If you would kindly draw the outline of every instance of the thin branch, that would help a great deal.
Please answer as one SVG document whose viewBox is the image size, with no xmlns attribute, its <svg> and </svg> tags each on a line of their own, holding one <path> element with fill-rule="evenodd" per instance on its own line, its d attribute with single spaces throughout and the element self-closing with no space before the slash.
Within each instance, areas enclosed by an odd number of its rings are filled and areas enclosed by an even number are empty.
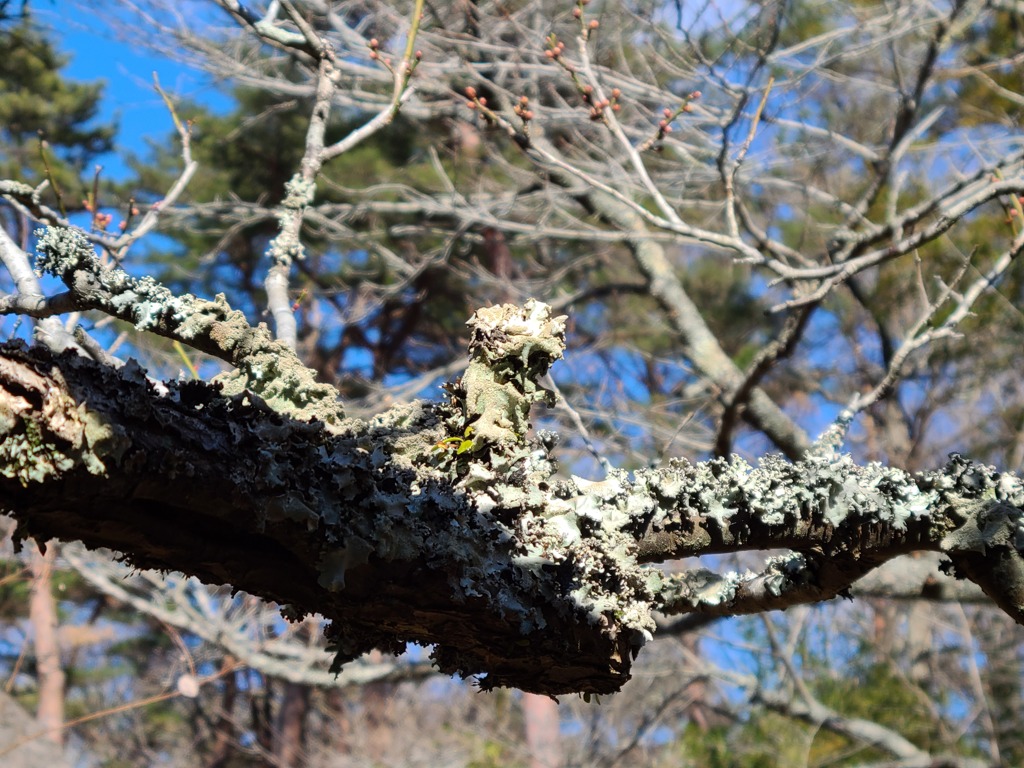
<svg viewBox="0 0 1024 768">
<path fill-rule="evenodd" d="M 410 80 L 421 57 L 415 48 L 415 44 L 423 12 L 424 0 L 416 0 L 411 16 L 405 51 L 397 67 L 392 70 L 394 85 L 391 100 L 376 116 L 359 128 L 352 131 L 348 136 L 323 150 L 321 160 L 326 161 L 346 152 L 367 138 L 391 123 L 397 115 L 401 107 L 415 93 L 415 87 L 410 85 Z"/>
<path fill-rule="evenodd" d="M 154 87 L 163 100 L 171 116 L 181 144 L 182 170 L 161 201 L 150 206 L 145 215 L 136 227 L 124 233 L 112 243 L 108 250 L 115 254 L 117 261 L 122 261 L 133 244 L 151 232 L 157 225 L 164 210 L 173 206 L 187 187 L 198 168 L 198 162 L 191 157 L 191 125 L 181 120 L 169 95 L 162 89 L 156 71 L 153 76 Z"/>
<path fill-rule="evenodd" d="M 970 268 L 970 263 L 967 259 L 950 284 L 943 287 L 936 299 L 927 305 L 919 318 L 909 330 L 899 348 L 893 354 L 883 378 L 870 392 L 856 395 L 840 415 L 839 420 L 849 423 L 856 415 L 889 395 L 900 378 L 907 361 L 915 351 L 940 339 L 954 337 L 956 326 L 969 315 L 974 304 L 983 293 L 994 286 L 1024 249 L 1024 229 L 1010 248 L 999 256 L 987 272 L 980 276 L 958 297 L 954 288 Z M 957 306 L 939 326 L 928 327 L 937 312 L 955 298 Z"/>
<path fill-rule="evenodd" d="M 725 406 L 720 422 L 714 450 L 715 456 L 727 456 L 731 451 L 732 433 L 737 423 L 741 411 L 746 405 L 752 393 L 774 366 L 791 355 L 802 337 L 816 306 L 807 304 L 785 320 L 783 328 L 778 337 L 758 352 L 748 369 L 744 374 L 742 383 L 724 398 Z"/>
<path fill-rule="evenodd" d="M 344 688 L 379 682 L 397 682 L 419 680 L 436 674 L 429 662 L 395 662 L 353 663 L 339 673 L 329 671 L 325 662 L 329 660 L 322 647 L 304 647 L 256 640 L 251 633 L 252 622 L 228 623 L 222 606 L 213 610 L 205 587 L 194 580 L 156 576 L 152 594 L 130 589 L 129 569 L 110 560 L 90 554 L 79 543 L 62 547 L 62 555 L 86 581 L 101 592 L 130 607 L 165 624 L 187 632 L 226 651 L 247 666 L 262 673 L 297 683 L 326 688 Z M 194 615 L 190 607 L 193 603 L 211 608 L 200 615 Z"/>
<path fill-rule="evenodd" d="M 40 319 L 37 328 L 37 337 L 50 348 L 56 351 L 76 347 L 75 341 L 60 322 L 52 316 L 69 311 L 75 305 L 70 291 L 53 297 L 45 297 L 38 279 L 30 266 L 28 255 L 13 241 L 4 228 L 0 225 L 0 260 L 14 279 L 17 293 L 0 297 L 0 314 L 23 314 Z"/>
</svg>

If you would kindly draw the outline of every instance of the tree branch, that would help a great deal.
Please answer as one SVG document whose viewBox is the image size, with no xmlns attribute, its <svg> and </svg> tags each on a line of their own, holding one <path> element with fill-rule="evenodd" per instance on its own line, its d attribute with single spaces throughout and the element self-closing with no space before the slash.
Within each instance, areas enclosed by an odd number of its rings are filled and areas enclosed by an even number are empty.
<svg viewBox="0 0 1024 768">
<path fill-rule="evenodd" d="M 333 621 L 328 633 L 342 663 L 374 647 L 399 652 L 408 641 L 434 646 L 434 662 L 446 673 L 483 674 L 482 686 L 510 685 L 541 693 L 614 691 L 628 679 L 631 658 L 652 634 L 654 609 L 723 615 L 778 608 L 843 594 L 857 578 L 888 559 L 919 549 L 943 552 L 957 575 L 969 577 L 1018 622 L 1024 623 L 1024 568 L 1020 553 L 1024 491 L 1018 478 L 954 457 L 942 470 L 914 475 L 875 465 L 860 468 L 847 457 L 791 463 L 770 456 L 755 469 L 738 458 L 693 464 L 680 460 L 661 470 L 612 471 L 604 482 L 557 481 L 545 448 L 526 440 L 531 404 L 549 397 L 535 382 L 561 354 L 564 324 L 542 304 L 484 309 L 474 317 L 470 364 L 443 404 L 415 403 L 379 415 L 368 423 L 348 419 L 333 426 L 291 419 L 251 392 L 229 397 L 203 382 L 172 383 L 159 395 L 133 363 L 115 372 L 88 359 L 10 345 L 0 348 L 0 504 L 18 519 L 20 536 L 72 540 L 122 551 L 135 566 L 177 570 L 278 601 L 292 619 L 318 612 Z M 642 564 L 696 555 L 787 547 L 799 554 L 771 559 L 763 574 L 714 576 L 698 570 L 671 580 Z"/>
</svg>

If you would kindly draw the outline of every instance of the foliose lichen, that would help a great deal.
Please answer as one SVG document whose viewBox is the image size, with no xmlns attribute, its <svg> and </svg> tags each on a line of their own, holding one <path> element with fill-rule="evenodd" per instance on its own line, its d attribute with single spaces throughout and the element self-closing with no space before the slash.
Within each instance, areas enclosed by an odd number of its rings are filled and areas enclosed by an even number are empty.
<svg viewBox="0 0 1024 768">
<path fill-rule="evenodd" d="M 305 367 L 290 348 L 275 340 L 264 325 L 251 326 L 242 312 L 231 308 L 222 293 L 210 301 L 187 294 L 176 295 L 150 277 L 134 278 L 121 269 L 101 264 L 89 242 L 79 230 L 61 227 L 46 227 L 35 232 L 38 238 L 36 269 L 57 276 L 69 287 L 80 307 L 100 310 L 134 324 L 137 329 L 156 333 L 177 340 L 225 360 L 235 366 L 235 370 L 219 378 L 227 395 L 242 394 L 246 389 L 258 394 L 272 409 L 300 420 L 317 419 L 336 427 L 345 417 L 335 387 L 316 381 L 315 372 Z"/>
</svg>

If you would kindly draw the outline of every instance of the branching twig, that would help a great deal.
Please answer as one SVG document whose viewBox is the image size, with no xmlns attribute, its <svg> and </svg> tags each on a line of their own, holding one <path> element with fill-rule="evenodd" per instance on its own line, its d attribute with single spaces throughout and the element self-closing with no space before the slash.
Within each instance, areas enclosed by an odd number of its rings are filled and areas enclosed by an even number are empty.
<svg viewBox="0 0 1024 768">
<path fill-rule="evenodd" d="M 849 423 L 856 415 L 889 395 L 900 378 L 908 358 L 917 350 L 940 339 L 956 336 L 955 327 L 970 314 L 972 306 L 983 293 L 995 284 L 1024 249 L 1024 234 L 1020 234 L 1011 247 L 996 260 L 987 272 L 980 276 L 959 296 L 955 292 L 956 286 L 970 267 L 970 262 L 966 261 L 951 282 L 942 288 L 938 296 L 925 307 L 925 311 L 908 331 L 902 343 L 894 353 L 883 378 L 870 392 L 856 395 L 840 415 L 839 420 Z M 952 299 L 956 299 L 956 307 L 940 325 L 931 328 L 927 327 L 938 311 Z"/>
<path fill-rule="evenodd" d="M 163 100 L 170 114 L 181 143 L 182 170 L 160 202 L 151 205 L 135 229 L 127 230 L 107 247 L 115 256 L 118 262 L 123 260 L 131 246 L 154 229 L 158 224 L 162 211 L 174 205 L 188 185 L 198 168 L 198 162 L 191 157 L 191 125 L 181 120 L 169 95 L 161 88 L 157 74 L 153 72 L 154 87 Z M 129 219 L 135 210 L 129 210 L 128 215 Z"/>
<path fill-rule="evenodd" d="M 38 279 L 29 263 L 28 256 L 10 237 L 4 228 L 0 225 L 0 260 L 14 279 L 16 294 L 0 297 L 0 314 L 20 314 L 39 318 L 37 333 L 43 343 L 56 351 L 75 346 L 74 340 L 61 323 L 53 316 L 72 310 L 73 302 L 69 291 L 52 297 L 45 297 Z"/>
<path fill-rule="evenodd" d="M 760 350 L 744 375 L 742 384 L 724 396 L 725 406 L 716 438 L 714 452 L 716 456 L 727 456 L 731 450 L 732 434 L 740 415 L 741 410 L 747 403 L 752 392 L 777 363 L 790 355 L 800 340 L 815 309 L 815 305 L 806 305 L 787 318 L 779 337 Z"/>
</svg>

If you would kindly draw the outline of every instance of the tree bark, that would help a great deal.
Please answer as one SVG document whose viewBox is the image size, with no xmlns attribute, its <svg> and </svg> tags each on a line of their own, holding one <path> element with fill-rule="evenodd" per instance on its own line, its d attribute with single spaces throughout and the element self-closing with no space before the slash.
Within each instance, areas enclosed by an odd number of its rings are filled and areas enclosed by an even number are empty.
<svg viewBox="0 0 1024 768">
<path fill-rule="evenodd" d="M 277 716 L 274 737 L 274 750 L 275 764 L 280 768 L 294 768 L 305 764 L 304 750 L 305 746 L 305 723 L 309 707 L 310 688 L 307 686 L 291 682 L 284 682 L 280 705 Z"/>
<path fill-rule="evenodd" d="M 560 721 L 557 701 L 545 696 L 527 693 L 523 694 L 522 705 L 526 742 L 529 750 L 530 768 L 560 768 L 563 763 L 560 729 Z"/>
<path fill-rule="evenodd" d="M 476 313 L 470 364 L 445 403 L 412 403 L 370 420 L 303 421 L 275 410 L 250 390 L 226 398 L 215 383 L 191 382 L 155 386 L 133 362 L 118 371 L 84 358 L 10 344 L 0 348 L 0 505 L 18 520 L 20 537 L 59 538 L 117 550 L 138 567 L 177 570 L 276 600 L 292 619 L 318 612 L 333 620 L 328 632 L 340 664 L 374 648 L 398 653 L 410 641 L 434 646 L 433 659 L 444 673 L 481 675 L 481 686 L 507 685 L 543 694 L 612 692 L 628 680 L 631 660 L 654 630 L 653 611 L 732 616 L 847 595 L 852 582 L 887 560 L 918 549 L 943 552 L 956 575 L 969 577 L 1019 623 L 1024 619 L 1024 568 L 1020 554 L 1024 492 L 1018 478 L 954 457 L 942 470 L 914 475 L 875 465 L 859 467 L 847 457 L 814 456 L 796 464 L 768 455 L 756 469 L 737 459 L 695 464 L 677 460 L 658 470 L 612 471 L 606 481 L 555 480 L 550 435 L 527 441 L 530 405 L 546 397 L 535 381 L 560 354 L 564 325 L 536 303 L 523 308 L 496 307 Z M 783 547 L 797 552 L 769 558 L 760 573 L 720 575 L 700 568 L 670 576 L 644 565 L 696 555 Z"/>
</svg>

